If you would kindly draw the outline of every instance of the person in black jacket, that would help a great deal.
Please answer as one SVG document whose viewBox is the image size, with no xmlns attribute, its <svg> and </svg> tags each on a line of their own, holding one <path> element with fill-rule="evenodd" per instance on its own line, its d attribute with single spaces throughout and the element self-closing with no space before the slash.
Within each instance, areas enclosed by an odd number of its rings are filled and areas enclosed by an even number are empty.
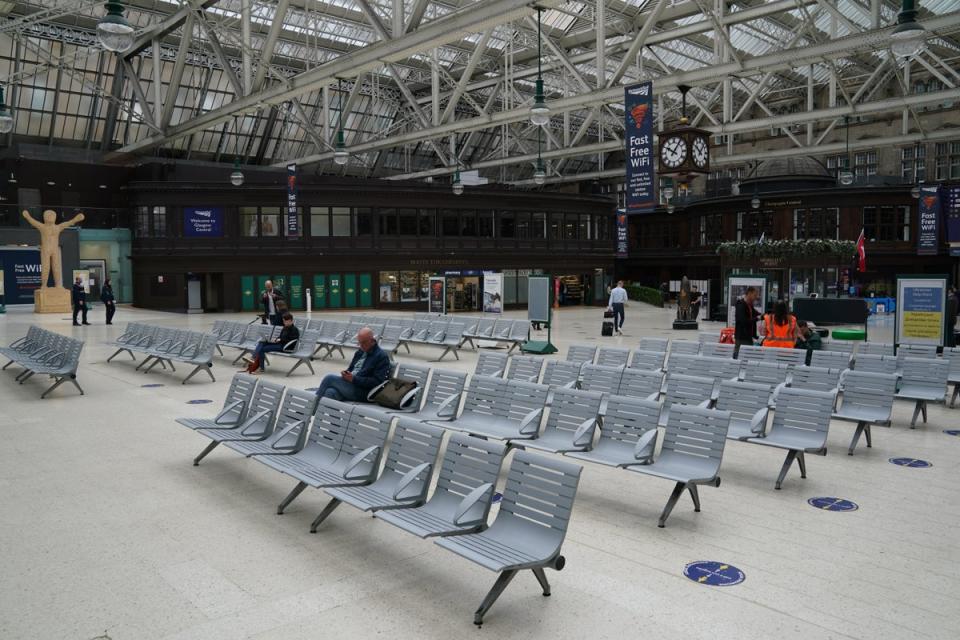
<svg viewBox="0 0 960 640">
<path fill-rule="evenodd" d="M 754 304 L 757 297 L 757 288 L 749 286 L 742 297 L 736 301 L 735 308 L 735 355 L 738 354 L 741 345 L 753 345 L 757 335 L 757 327 L 756 329 L 757 316 Z"/>
<path fill-rule="evenodd" d="M 366 402 L 369 392 L 375 387 L 386 381 L 390 376 L 391 364 L 388 354 L 379 347 L 373 332 L 369 327 L 363 327 L 357 334 L 358 349 L 352 359 L 348 369 L 341 371 L 339 375 L 329 374 L 323 378 L 315 394 L 320 398 L 325 397 L 341 401 Z"/>
<path fill-rule="evenodd" d="M 291 351 L 295 349 L 300 336 L 298 328 L 294 324 L 293 317 L 288 311 L 282 315 L 282 329 L 278 338 L 271 342 L 260 342 L 257 346 L 253 358 L 243 358 L 249 364 L 245 371 L 251 374 L 262 373 L 264 369 L 264 353 L 283 351 Z"/>
<path fill-rule="evenodd" d="M 81 324 L 77 322 L 78 313 L 82 313 L 82 324 L 87 325 L 91 324 L 87 320 L 86 293 L 83 286 L 81 277 L 77 277 L 72 288 L 71 297 L 73 312 L 73 325 L 78 326 Z"/>
<path fill-rule="evenodd" d="M 112 288 L 111 281 L 108 277 L 104 282 L 101 292 L 100 299 L 104 304 L 106 312 L 106 325 L 112 325 L 112 319 L 115 313 L 115 300 Z"/>
</svg>

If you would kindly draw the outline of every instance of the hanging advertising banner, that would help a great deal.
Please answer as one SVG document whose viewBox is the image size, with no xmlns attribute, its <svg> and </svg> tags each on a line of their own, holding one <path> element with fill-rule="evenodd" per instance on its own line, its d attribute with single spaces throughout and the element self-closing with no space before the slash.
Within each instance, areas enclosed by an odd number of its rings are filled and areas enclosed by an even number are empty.
<svg viewBox="0 0 960 640">
<path fill-rule="evenodd" d="M 943 345 L 944 337 L 947 282 L 946 276 L 923 277 L 904 276 L 897 279 L 895 342 L 899 344 Z"/>
<path fill-rule="evenodd" d="M 628 249 L 629 243 L 627 217 L 626 213 L 622 211 L 618 211 L 616 215 L 616 257 L 620 258 L 624 258 L 628 257 Z"/>
<path fill-rule="evenodd" d="M 286 216 L 285 235 L 288 237 L 296 237 L 300 236 L 300 219 L 298 214 L 297 201 L 298 192 L 297 181 L 297 166 L 295 163 L 287 164 L 287 201 Z"/>
<path fill-rule="evenodd" d="M 429 284 L 428 312 L 432 313 L 445 314 L 446 291 L 445 293 L 446 277 L 430 277 Z"/>
<path fill-rule="evenodd" d="M 948 185 L 943 185 L 941 189 L 941 199 L 946 227 L 947 237 L 947 242 L 951 244 L 950 255 L 955 256 L 960 254 L 960 184 L 952 184 Z"/>
<path fill-rule="evenodd" d="M 223 237 L 222 209 L 218 207 L 183 207 L 183 231 L 184 237 Z"/>
<path fill-rule="evenodd" d="M 485 272 L 483 276 L 483 312 L 498 314 L 502 313 L 502 275 L 499 273 Z"/>
<path fill-rule="evenodd" d="M 637 84 L 625 86 L 625 139 L 626 174 L 625 178 L 626 194 L 626 213 L 649 213 L 655 210 L 656 204 L 654 185 L 655 177 L 653 147 L 653 133 L 652 82 L 645 82 Z"/>
<path fill-rule="evenodd" d="M 41 285 L 41 267 L 39 250 L 35 248 L 1 248 L 0 253 L 0 272 L 3 280 L 4 300 L 6 305 L 29 304 L 34 304 L 34 293 Z"/>
<path fill-rule="evenodd" d="M 939 186 L 921 187 L 919 201 L 918 234 L 917 255 L 937 255 L 939 248 L 940 193 Z"/>
</svg>

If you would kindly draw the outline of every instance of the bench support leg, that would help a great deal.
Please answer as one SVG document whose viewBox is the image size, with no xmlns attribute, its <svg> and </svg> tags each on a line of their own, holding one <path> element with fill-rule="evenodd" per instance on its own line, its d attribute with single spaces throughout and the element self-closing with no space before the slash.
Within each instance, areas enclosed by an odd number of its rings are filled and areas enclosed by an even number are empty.
<svg viewBox="0 0 960 640">
<path fill-rule="evenodd" d="M 143 373 L 149 373 L 158 363 L 162 363 L 162 359 L 158 357 L 154 357 L 154 359 L 150 366 L 145 369 Z"/>
<path fill-rule="evenodd" d="M 694 511 L 699 513 L 701 509 L 697 486 L 691 483 L 687 485 L 687 489 L 691 497 L 694 504 Z"/>
<path fill-rule="evenodd" d="M 20 385 L 22 384 L 36 373 L 30 370 L 26 370 L 18 377 Z"/>
<path fill-rule="evenodd" d="M 217 441 L 213 441 L 208 444 L 198 456 L 194 458 L 193 463 L 194 466 L 198 466 L 200 461 L 205 457 L 221 443 Z"/>
<path fill-rule="evenodd" d="M 249 353 L 247 349 L 241 349 L 241 350 L 238 356 L 232 361 L 231 365 L 234 366 L 245 356 Z"/>
<path fill-rule="evenodd" d="M 950 407 L 953 408 L 957 399 L 958 395 L 960 395 L 960 383 L 954 383 L 953 393 L 951 398 Z"/>
<path fill-rule="evenodd" d="M 215 347 L 219 355 L 222 356 L 224 355 L 221 347 L 218 343 Z"/>
<path fill-rule="evenodd" d="M 298 483 L 277 507 L 277 515 L 282 515 L 287 506 L 291 503 L 309 486 L 303 482 L 298 482 Z"/>
<path fill-rule="evenodd" d="M 807 476 L 806 474 L 805 455 L 803 451 L 797 451 L 797 462 L 799 466 L 801 473 L 801 478 L 805 480 Z"/>
<path fill-rule="evenodd" d="M 328 516 L 332 514 L 335 509 L 342 503 L 338 498 L 332 498 L 324 508 L 321 513 L 317 516 L 311 524 L 310 529 L 310 533 L 316 533 L 319 526 Z"/>
<path fill-rule="evenodd" d="M 775 485 L 775 489 L 780 490 L 783 481 L 794 460 L 797 458 L 797 451 L 793 450 L 789 450 L 781 469 Z"/>
<path fill-rule="evenodd" d="M 531 569 L 538 581 L 543 591 L 543 595 L 546 597 L 551 595 L 551 591 L 549 583 L 547 579 L 544 571 L 542 567 L 538 567 Z"/>
<path fill-rule="evenodd" d="M 686 483 L 681 482 L 677 482 L 658 520 L 658 527 L 663 529 L 666 521 L 680 497 L 686 489 Z"/>
<path fill-rule="evenodd" d="M 910 429 L 915 429 L 917 419 L 920 415 L 922 411 L 924 415 L 924 422 L 926 422 L 926 418 L 925 403 L 921 400 L 917 400 L 910 424 Z"/>
<path fill-rule="evenodd" d="M 113 358 L 120 354 L 122 352 L 126 351 L 131 357 L 135 362 L 136 358 L 133 353 L 129 349 L 123 348 L 118 348 L 106 361 L 107 363 L 111 362 Z"/>
<path fill-rule="evenodd" d="M 41 399 L 43 399 L 50 393 L 70 378 L 61 377 L 56 380 L 56 382 L 52 385 L 41 395 Z"/>
<path fill-rule="evenodd" d="M 859 421 L 857 425 L 856 429 L 848 449 L 848 455 L 852 456 L 855 448 L 858 443 L 861 436 L 867 426 L 865 422 Z"/>
<path fill-rule="evenodd" d="M 502 572 L 498 577 L 495 583 L 482 602 L 479 608 L 475 611 L 474 620 L 475 625 L 482 625 L 484 616 L 496 601 L 518 572 L 516 569 Z"/>
<path fill-rule="evenodd" d="M 866 439 L 867 447 L 872 449 L 872 442 L 871 425 L 866 423 L 864 431 Z"/>
<path fill-rule="evenodd" d="M 212 373 L 210 371 L 209 365 L 201 364 L 196 366 L 192 372 L 183 380 L 181 384 L 186 384 L 186 382 L 190 380 L 195 374 L 202 370 L 206 370 L 208 374 L 212 377 Z"/>
<path fill-rule="evenodd" d="M 134 370 L 138 370 L 145 365 L 155 358 L 155 356 L 146 356 L 138 365 Z"/>
<path fill-rule="evenodd" d="M 5 370 L 12 364 L 14 364 L 14 360 L 11 359 L 7 364 L 3 366 L 1 370 Z"/>
</svg>

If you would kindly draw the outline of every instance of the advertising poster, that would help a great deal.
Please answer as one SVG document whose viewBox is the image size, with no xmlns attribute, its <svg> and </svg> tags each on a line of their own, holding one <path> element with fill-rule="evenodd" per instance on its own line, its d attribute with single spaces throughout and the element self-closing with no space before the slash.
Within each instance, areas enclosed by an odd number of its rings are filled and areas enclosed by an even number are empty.
<svg viewBox="0 0 960 640">
<path fill-rule="evenodd" d="M 286 237 L 300 237 L 300 224 L 297 206 L 298 191 L 297 180 L 297 166 L 295 163 L 287 164 L 287 199 L 285 233 Z"/>
<path fill-rule="evenodd" d="M 393 297 L 393 287 L 390 285 L 380 285 L 379 292 L 380 290 L 379 301 L 383 303 L 389 303 L 394 302 Z"/>
<path fill-rule="evenodd" d="M 728 279 L 727 303 L 728 305 L 728 314 L 727 325 L 732 327 L 735 323 L 735 307 L 736 301 L 744 295 L 748 287 L 752 286 L 756 288 L 758 293 L 757 297 L 754 303 L 754 307 L 757 318 L 763 317 L 763 306 L 767 293 L 766 289 L 767 283 L 765 278 L 761 276 L 733 276 Z"/>
<path fill-rule="evenodd" d="M 651 81 L 625 86 L 625 133 L 624 137 L 626 160 L 626 213 L 648 213 L 653 211 L 657 205 L 654 190 L 654 178 L 652 85 Z"/>
<path fill-rule="evenodd" d="M 184 207 L 183 212 L 183 228 L 185 237 L 223 237 L 223 216 L 222 209 L 218 207 Z"/>
<path fill-rule="evenodd" d="M 616 215 L 616 257 L 620 258 L 624 258 L 628 257 L 628 232 L 627 217 L 625 212 L 619 211 Z"/>
<path fill-rule="evenodd" d="M 960 184 L 951 184 L 942 186 L 941 195 L 941 205 L 943 209 L 947 235 L 947 242 L 951 244 L 951 248 L 950 255 L 954 256 L 958 255 L 958 249 L 960 249 Z"/>
<path fill-rule="evenodd" d="M 434 313 L 445 314 L 445 309 L 446 293 L 445 291 L 446 277 L 430 277 L 429 286 L 428 312 Z"/>
<path fill-rule="evenodd" d="M 3 274 L 3 284 L 5 305 L 34 304 L 34 293 L 41 285 L 41 268 L 39 250 L 35 248 L 2 248 L 0 252 L 0 270 Z M 69 286 L 73 283 L 64 283 Z"/>
<path fill-rule="evenodd" d="M 921 187 L 919 200 L 918 235 L 917 255 L 937 255 L 939 248 L 940 195 L 939 186 Z"/>
<path fill-rule="evenodd" d="M 502 275 L 499 273 L 484 273 L 483 278 L 483 312 L 499 314 L 502 313 Z"/>
<path fill-rule="evenodd" d="M 896 334 L 895 341 L 900 344 L 943 345 L 945 322 L 946 277 L 902 277 L 897 279 Z"/>
</svg>

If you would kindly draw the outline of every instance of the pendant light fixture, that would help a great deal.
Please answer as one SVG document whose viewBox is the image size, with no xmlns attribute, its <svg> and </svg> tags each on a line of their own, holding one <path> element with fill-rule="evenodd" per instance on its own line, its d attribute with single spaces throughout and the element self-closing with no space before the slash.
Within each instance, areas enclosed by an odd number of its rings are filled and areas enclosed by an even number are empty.
<svg viewBox="0 0 960 640">
<path fill-rule="evenodd" d="M 850 163 L 849 130 L 849 116 L 845 116 L 844 118 L 846 133 L 846 153 L 844 159 L 844 166 L 839 174 L 839 181 L 841 185 L 848 186 L 854 182 L 854 176 L 850 169 Z"/>
<path fill-rule="evenodd" d="M 230 175 L 230 181 L 233 186 L 239 186 L 243 185 L 245 179 L 244 175 L 241 170 L 240 157 L 235 157 L 233 171 Z"/>
<path fill-rule="evenodd" d="M 452 184 L 452 190 L 455 195 L 461 195 L 464 190 L 464 186 L 461 180 L 459 168 L 455 171 L 454 178 Z"/>
<path fill-rule="evenodd" d="M 98 22 L 96 30 L 98 39 L 106 50 L 117 53 L 124 53 L 132 47 L 134 40 L 134 28 L 127 20 L 124 15 L 124 6 L 121 0 L 108 0 L 104 5 L 107 12 Z"/>
<path fill-rule="evenodd" d="M 542 128 L 538 128 L 538 154 L 535 171 L 533 175 L 534 182 L 538 185 L 542 185 L 545 183 L 546 173 L 544 163 L 541 155 L 542 149 Z"/>
<path fill-rule="evenodd" d="M 338 110 L 338 128 L 335 145 L 334 156 L 334 162 L 338 165 L 347 165 L 349 158 L 349 153 L 346 148 L 344 139 L 343 122 L 343 101 L 342 80 L 338 78 L 339 109 Z"/>
<path fill-rule="evenodd" d="M 530 117 L 532 124 L 542 127 L 548 123 L 550 118 L 550 110 L 545 101 L 542 73 L 541 38 L 541 16 L 542 10 L 538 6 L 537 13 L 537 59 L 538 71 L 537 78 L 535 82 L 535 90 L 534 103 L 530 110 Z"/>
<path fill-rule="evenodd" d="M 12 130 L 14 122 L 9 108 L 5 105 L 3 87 L 0 85 L 0 134 L 8 133 Z"/>
<path fill-rule="evenodd" d="M 923 50 L 926 44 L 927 32 L 915 19 L 917 14 L 916 6 L 914 0 L 902 0 L 901 9 L 898 15 L 897 26 L 890 35 L 891 50 L 895 56 L 902 58 L 915 56 Z"/>
</svg>

